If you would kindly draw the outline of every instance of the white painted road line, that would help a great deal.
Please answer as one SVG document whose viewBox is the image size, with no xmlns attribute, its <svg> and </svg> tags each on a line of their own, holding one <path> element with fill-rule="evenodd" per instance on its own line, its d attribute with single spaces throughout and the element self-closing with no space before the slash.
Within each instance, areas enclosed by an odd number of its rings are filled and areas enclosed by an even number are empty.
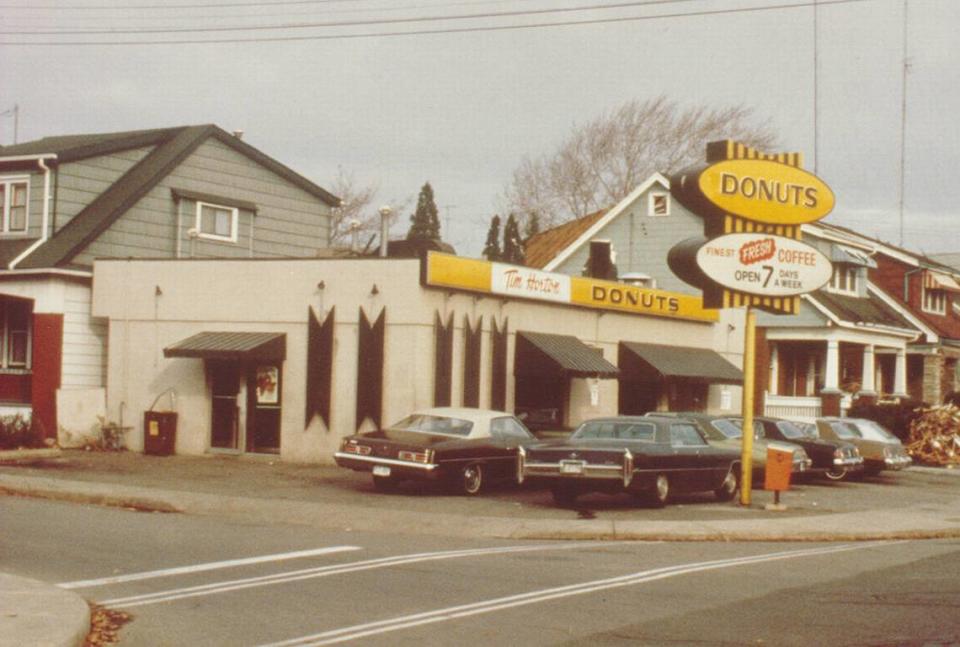
<svg viewBox="0 0 960 647">
<path fill-rule="evenodd" d="M 201 596 L 223 593 L 255 587 L 286 583 L 328 576 L 428 561 L 524 552 L 565 550 L 589 547 L 607 547 L 616 545 L 648 543 L 631 541 L 627 542 L 568 542 L 553 544 L 442 551 L 402 555 L 312 568 L 269 575 L 213 583 L 113 599 L 97 601 L 100 605 L 115 608 L 128 608 Z"/>
<path fill-rule="evenodd" d="M 645 583 L 686 574 L 766 562 L 842 552 L 895 544 L 904 542 L 873 542 L 864 544 L 851 544 L 793 551 L 788 551 L 744 557 L 678 565 L 649 570 L 622 576 L 541 590 L 399 617 L 336 629 L 260 646 L 265 647 L 311 647 L 339 643 L 404 629 L 566 597 Z"/>
<path fill-rule="evenodd" d="M 62 588 L 69 589 L 98 587 L 112 584 L 208 571 L 262 563 L 304 558 L 343 552 L 361 550 L 359 546 L 336 546 L 330 547 L 236 559 L 185 566 L 138 573 L 134 573 L 103 578 L 62 583 L 56 585 Z"/>
</svg>

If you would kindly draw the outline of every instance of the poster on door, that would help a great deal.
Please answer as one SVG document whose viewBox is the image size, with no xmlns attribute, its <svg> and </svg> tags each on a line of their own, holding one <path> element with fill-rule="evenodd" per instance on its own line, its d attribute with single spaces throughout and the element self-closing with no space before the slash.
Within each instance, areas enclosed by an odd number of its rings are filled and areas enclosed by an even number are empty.
<svg viewBox="0 0 960 647">
<path fill-rule="evenodd" d="M 277 404 L 279 400 L 279 371 L 277 366 L 258 366 L 256 374 L 256 396 L 258 405 L 271 404 Z"/>
</svg>

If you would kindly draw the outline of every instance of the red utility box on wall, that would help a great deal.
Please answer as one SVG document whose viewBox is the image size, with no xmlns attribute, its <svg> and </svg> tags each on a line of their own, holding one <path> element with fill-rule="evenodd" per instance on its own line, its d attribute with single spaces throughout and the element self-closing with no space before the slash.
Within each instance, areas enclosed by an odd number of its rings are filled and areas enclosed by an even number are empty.
<svg viewBox="0 0 960 647">
<path fill-rule="evenodd" d="M 175 446 L 177 419 L 177 412 L 161 412 L 147 411 L 144 415 L 144 453 L 152 455 L 171 455 L 175 453 Z"/>
</svg>

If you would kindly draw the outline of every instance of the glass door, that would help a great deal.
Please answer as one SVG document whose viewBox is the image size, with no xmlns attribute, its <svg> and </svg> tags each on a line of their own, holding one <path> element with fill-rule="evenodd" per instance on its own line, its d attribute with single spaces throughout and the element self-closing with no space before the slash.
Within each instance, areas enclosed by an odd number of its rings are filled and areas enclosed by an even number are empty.
<svg viewBox="0 0 960 647">
<path fill-rule="evenodd" d="M 217 449 L 240 450 L 240 408 L 238 404 L 238 397 L 240 389 L 240 370 L 239 365 L 233 362 L 216 362 L 210 361 L 208 367 L 211 383 L 212 405 L 211 434 L 211 448 Z"/>
</svg>

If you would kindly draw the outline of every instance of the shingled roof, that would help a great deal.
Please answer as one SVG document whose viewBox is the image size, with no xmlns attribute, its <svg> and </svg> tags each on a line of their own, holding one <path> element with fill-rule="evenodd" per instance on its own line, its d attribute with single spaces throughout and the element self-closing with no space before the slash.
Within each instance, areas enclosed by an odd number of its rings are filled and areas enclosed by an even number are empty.
<svg viewBox="0 0 960 647">
<path fill-rule="evenodd" d="M 572 244 L 584 233 L 607 213 L 608 209 L 604 209 L 580 218 L 573 220 L 531 236 L 525 243 L 525 264 L 530 267 L 537 268 L 543 268 L 562 251 Z"/>
<path fill-rule="evenodd" d="M 339 206 L 338 198 L 289 168 L 215 125 L 204 125 L 115 133 L 57 136 L 0 148 L 0 158 L 30 155 L 55 154 L 60 163 L 151 145 L 156 147 L 85 208 L 65 226 L 19 264 L 19 269 L 48 268 L 68 265 L 71 260 L 171 172 L 205 140 L 212 137 L 234 149 L 331 206 Z"/>
</svg>

